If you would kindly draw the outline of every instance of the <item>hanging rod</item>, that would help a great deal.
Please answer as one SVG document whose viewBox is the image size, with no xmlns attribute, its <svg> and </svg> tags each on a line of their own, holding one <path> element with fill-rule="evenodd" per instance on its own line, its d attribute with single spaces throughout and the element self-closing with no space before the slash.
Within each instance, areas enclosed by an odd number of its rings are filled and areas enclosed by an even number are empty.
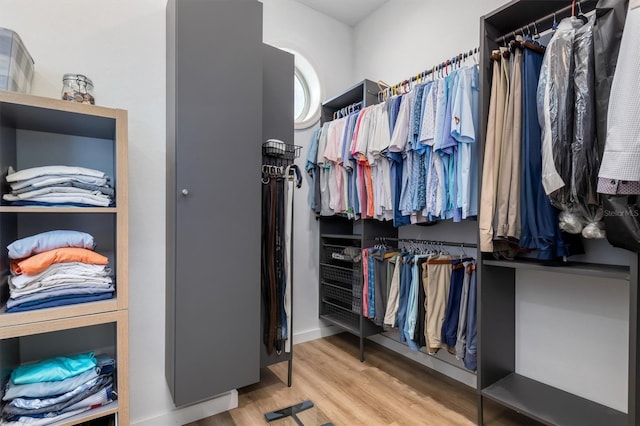
<svg viewBox="0 0 640 426">
<path fill-rule="evenodd" d="M 389 96 L 401 93 L 400 90 L 421 79 L 423 79 L 432 74 L 447 68 L 450 66 L 458 64 L 471 57 L 475 54 L 479 53 L 479 48 L 477 47 L 458 54 L 434 66 L 430 69 L 428 69 L 401 82 L 394 85 L 390 86 L 383 82 L 377 82 L 380 89 L 378 93 L 378 98 L 380 101 L 380 95 L 384 94 L 388 92 L 388 97 Z M 380 85 L 381 83 L 388 87 L 382 89 Z"/>
<path fill-rule="evenodd" d="M 440 241 L 436 240 L 414 239 L 401 238 L 379 237 L 375 237 L 375 240 L 381 242 L 386 241 L 409 242 L 417 244 L 424 244 L 439 245 L 453 247 L 458 247 L 477 248 L 477 243 L 460 242 Z"/>
<path fill-rule="evenodd" d="M 570 17 L 571 15 L 573 6 L 572 1 L 570 4 L 547 15 L 531 22 L 521 27 L 508 32 L 494 39 L 494 42 L 499 44 L 501 43 L 505 44 L 510 38 L 514 38 L 514 34 L 523 34 L 526 29 L 529 33 L 531 28 L 537 29 L 539 26 L 543 28 L 550 24 L 560 21 L 559 15 L 563 15 L 568 12 Z M 584 14 L 588 13 L 595 9 L 598 0 L 583 0 L 578 3 Z"/>
</svg>

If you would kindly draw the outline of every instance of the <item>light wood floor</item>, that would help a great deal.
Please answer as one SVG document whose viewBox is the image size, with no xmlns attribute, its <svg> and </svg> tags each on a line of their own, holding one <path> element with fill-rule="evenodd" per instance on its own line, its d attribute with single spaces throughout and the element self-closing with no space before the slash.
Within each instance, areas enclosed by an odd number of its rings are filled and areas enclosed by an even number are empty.
<svg viewBox="0 0 640 426">
<path fill-rule="evenodd" d="M 364 364 L 358 361 L 358 339 L 344 332 L 343 334 L 296 345 L 294 349 L 293 387 L 287 388 L 287 362 L 281 363 L 262 370 L 261 382 L 239 390 L 239 407 L 233 410 L 189 424 L 189 426 L 224 426 L 265 425 L 264 413 L 286 407 L 310 399 L 316 407 L 307 416 L 308 420 L 303 420 L 305 426 L 315 426 L 329 421 L 336 425 L 423 425 L 427 426 L 476 425 L 477 408 L 475 391 L 472 389 L 372 342 L 366 342 Z M 493 426 L 532 425 L 538 424 L 513 412 L 485 404 L 485 424 Z"/>
</svg>

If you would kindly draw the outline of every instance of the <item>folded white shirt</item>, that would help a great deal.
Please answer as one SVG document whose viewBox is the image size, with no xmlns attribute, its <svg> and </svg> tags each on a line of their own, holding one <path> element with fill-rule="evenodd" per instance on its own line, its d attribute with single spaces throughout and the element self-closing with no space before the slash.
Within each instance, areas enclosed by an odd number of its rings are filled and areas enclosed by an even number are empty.
<svg viewBox="0 0 640 426">
<path fill-rule="evenodd" d="M 105 173 L 97 170 L 82 167 L 57 165 L 53 166 L 46 166 L 30 168 L 15 172 L 11 167 L 6 178 L 7 182 L 14 182 L 26 180 L 46 175 L 79 175 L 90 176 L 100 178 L 104 178 L 106 177 Z"/>
<path fill-rule="evenodd" d="M 67 274 L 79 276 L 90 276 L 94 277 L 99 276 L 108 276 L 110 272 L 110 268 L 106 265 L 89 264 L 81 262 L 68 262 L 64 263 L 55 263 L 51 265 L 44 271 L 35 275 L 29 275 L 23 274 L 10 277 L 10 284 L 16 288 L 21 288 L 32 282 L 39 281 L 49 276 L 56 274 Z"/>
<path fill-rule="evenodd" d="M 108 178 L 101 178 L 89 176 L 77 175 L 46 175 L 22 181 L 10 183 L 12 190 L 17 190 L 31 186 L 36 188 L 74 181 L 84 183 L 102 186 L 106 185 L 108 181 Z"/>
<path fill-rule="evenodd" d="M 10 290 L 10 298 L 15 299 L 19 297 L 55 288 L 59 288 L 67 286 L 75 286 L 79 285 L 78 283 L 62 282 L 58 282 L 56 283 L 51 283 L 47 285 L 43 285 L 42 283 L 33 283 L 29 286 L 21 289 Z M 93 282 L 91 281 L 86 281 L 81 284 L 83 287 L 88 288 L 104 289 L 112 286 L 112 284 L 98 281 Z"/>
<path fill-rule="evenodd" d="M 55 287 L 42 289 L 40 289 L 36 292 L 27 294 L 13 295 L 7 300 L 7 309 L 26 302 L 36 301 L 58 296 L 71 295 L 91 295 L 95 294 L 115 291 L 115 285 L 103 286 L 67 285 Z"/>
<path fill-rule="evenodd" d="M 17 196 L 10 194 L 4 194 L 3 199 L 7 201 L 26 201 L 53 204 L 83 204 L 101 207 L 107 207 L 112 203 L 109 197 L 103 195 L 83 194 L 51 193 L 26 199 L 20 198 Z"/>
<path fill-rule="evenodd" d="M 99 191 L 82 189 L 73 187 L 61 187 L 49 186 L 43 188 L 35 189 L 28 192 L 24 192 L 19 194 L 6 194 L 13 198 L 26 200 L 35 197 L 50 194 L 61 194 L 61 193 L 74 195 L 72 194 L 85 195 L 85 194 L 92 195 L 96 195 L 108 198 L 110 198 Z"/>
</svg>

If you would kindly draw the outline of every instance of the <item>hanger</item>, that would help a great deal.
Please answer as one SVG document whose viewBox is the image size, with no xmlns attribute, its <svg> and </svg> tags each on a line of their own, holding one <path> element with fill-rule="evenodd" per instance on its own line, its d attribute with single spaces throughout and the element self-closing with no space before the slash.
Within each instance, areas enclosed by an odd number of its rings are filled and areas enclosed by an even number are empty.
<svg viewBox="0 0 640 426">
<path fill-rule="evenodd" d="M 520 47 L 520 43 L 517 39 L 517 37 L 515 31 L 513 31 L 512 34 L 512 40 L 510 40 L 508 45 L 509 51 L 510 53 L 514 53 L 516 49 Z"/>
<path fill-rule="evenodd" d="M 378 95 L 378 100 L 379 102 L 382 100 L 386 100 L 386 89 L 389 88 L 389 85 L 383 81 L 378 79 L 377 84 L 379 90 Z M 380 97 L 382 94 L 382 99 L 380 99 Z"/>
<path fill-rule="evenodd" d="M 437 254 L 437 250 L 433 242 L 428 241 L 426 242 L 428 246 L 429 252 L 431 255 L 436 254 Z"/>
<path fill-rule="evenodd" d="M 467 255 L 464 250 L 464 243 L 461 243 L 460 248 L 461 249 L 460 260 L 461 260 L 467 257 Z"/>
<path fill-rule="evenodd" d="M 588 19 L 585 14 L 584 16 L 582 9 L 581 8 L 581 1 L 579 1 L 577 2 L 579 14 L 578 17 L 583 23 L 583 24 L 587 24 L 588 20 Z"/>
<path fill-rule="evenodd" d="M 534 33 L 533 38 L 534 40 L 538 40 L 540 37 L 537 26 L 536 22 L 534 20 L 533 24 L 534 28 Z"/>
<path fill-rule="evenodd" d="M 444 255 L 448 255 L 449 254 L 447 250 L 446 252 L 445 246 L 444 248 L 443 242 L 441 242 L 439 243 L 440 247 L 440 254 Z"/>
<path fill-rule="evenodd" d="M 552 29 L 553 31 L 557 30 L 558 26 L 558 23 L 556 17 L 556 12 L 553 12 L 553 20 Z"/>
</svg>

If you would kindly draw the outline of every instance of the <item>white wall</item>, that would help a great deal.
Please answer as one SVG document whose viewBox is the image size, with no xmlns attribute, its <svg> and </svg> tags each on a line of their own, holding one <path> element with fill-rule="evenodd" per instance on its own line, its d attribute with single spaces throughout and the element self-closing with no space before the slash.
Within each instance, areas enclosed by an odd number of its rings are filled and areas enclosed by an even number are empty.
<svg viewBox="0 0 640 426">
<path fill-rule="evenodd" d="M 38 0 L 0 0 L 0 26 L 17 30 L 35 61 L 36 72 L 31 93 L 59 99 L 63 73 L 84 73 L 94 81 L 96 101 L 99 105 L 127 109 L 129 113 L 130 257 L 130 350 L 131 412 L 133 421 L 168 409 L 172 405 L 164 377 L 164 303 L 165 179 L 165 0 L 58 0 L 54 2 Z"/>
<path fill-rule="evenodd" d="M 130 258 L 130 351 L 131 421 L 150 425 L 181 424 L 233 407 L 237 402 L 237 394 L 233 393 L 206 403 L 175 411 L 164 377 L 164 344 L 165 278 L 164 274 L 165 210 L 165 0 L 0 0 L 0 27 L 11 28 L 19 33 L 37 63 L 32 94 L 56 98 L 60 96 L 62 74 L 71 72 L 87 74 L 95 83 L 97 104 L 129 110 Z M 305 55 L 318 71 L 325 95 L 337 93 L 349 84 L 352 73 L 352 29 L 291 0 L 264 0 L 264 40 L 272 44 L 295 49 Z M 305 339 L 318 335 L 317 304 L 317 226 L 306 205 L 307 183 L 296 195 L 295 264 L 295 301 L 296 317 L 294 331 Z M 312 131 L 296 132 L 295 144 L 303 145 L 304 156 Z"/>
<path fill-rule="evenodd" d="M 390 0 L 355 27 L 355 80 L 366 78 L 376 81 L 382 80 L 389 84 L 397 83 L 459 53 L 479 45 L 479 17 L 504 4 L 506 0 L 457 0 L 444 2 L 439 0 Z"/>
<path fill-rule="evenodd" d="M 627 412 L 628 360 L 628 307 L 629 282 L 620 280 L 606 280 L 596 277 L 567 278 L 562 274 L 548 272 L 518 271 L 516 291 L 516 370 L 521 374 L 611 407 L 623 412 Z"/>
<path fill-rule="evenodd" d="M 541 274 L 518 271 L 516 293 L 516 372 L 596 401 L 625 412 L 627 405 L 628 315 L 628 283 L 616 281 L 551 273 Z M 394 84 L 464 51 L 479 45 L 479 17 L 502 5 L 505 0 L 475 1 L 471 0 L 443 2 L 436 0 L 391 0 L 355 27 L 355 79 L 369 78 L 375 81 L 381 79 L 390 84 Z M 452 233 L 447 240 L 462 241 L 475 241 L 468 226 L 446 224 L 431 228 L 402 228 L 399 234 L 406 238 L 441 238 L 442 233 Z M 589 243 L 586 251 L 591 255 L 574 259 L 584 261 L 628 264 L 628 256 L 623 250 L 613 249 L 605 243 Z"/>
</svg>

